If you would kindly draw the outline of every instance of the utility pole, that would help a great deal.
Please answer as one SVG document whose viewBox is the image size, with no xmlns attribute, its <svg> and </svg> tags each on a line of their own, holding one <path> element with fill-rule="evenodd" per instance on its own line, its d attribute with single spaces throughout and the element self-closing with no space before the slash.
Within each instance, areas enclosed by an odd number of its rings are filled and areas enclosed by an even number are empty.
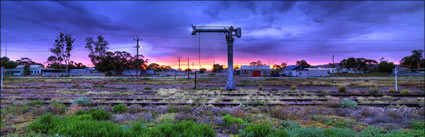
<svg viewBox="0 0 425 137">
<path fill-rule="evenodd" d="M 335 66 L 334 59 L 334 55 L 332 55 L 332 70 L 334 74 L 335 72 Z"/>
<path fill-rule="evenodd" d="M 139 70 L 140 69 L 138 69 L 140 65 L 139 58 L 139 50 L 140 46 L 139 45 L 139 41 L 142 41 L 142 39 L 140 39 L 137 35 L 136 38 L 132 40 L 137 41 L 137 45 L 136 46 L 137 50 L 136 61 L 136 79 L 138 79 L 138 78 L 139 72 L 138 74 Z"/>
<path fill-rule="evenodd" d="M 200 40 L 201 35 L 200 34 L 202 33 L 199 33 L 198 45 L 199 47 L 198 46 L 199 52 L 197 53 L 199 53 L 198 57 L 199 71 L 201 68 L 201 53 Z"/>
<path fill-rule="evenodd" d="M 0 89 L 0 91 L 3 91 L 3 79 L 4 75 L 3 77 L 4 66 L 1 66 L 0 74 L 1 72 L 0 76 L 1 75 Z M 1 47 L 2 47 L 0 43 L 0 59 L 2 57 L 1 54 L 2 56 L 1 51 L 2 53 Z"/>
<path fill-rule="evenodd" d="M 187 62 L 188 68 L 187 66 L 188 73 L 187 71 L 188 75 L 188 79 L 189 79 L 189 75 L 190 75 L 189 71 L 190 67 L 189 58 L 189 56 Z"/>
<path fill-rule="evenodd" d="M 180 65 L 181 57 L 178 57 L 178 71 L 180 71 L 181 70 Z"/>
</svg>

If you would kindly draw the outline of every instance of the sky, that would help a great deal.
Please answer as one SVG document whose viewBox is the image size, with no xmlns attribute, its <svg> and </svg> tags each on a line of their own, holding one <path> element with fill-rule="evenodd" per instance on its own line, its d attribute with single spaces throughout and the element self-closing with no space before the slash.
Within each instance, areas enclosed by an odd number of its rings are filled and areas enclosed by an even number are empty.
<svg viewBox="0 0 425 137">
<path fill-rule="evenodd" d="M 126 51 L 134 55 L 136 54 L 136 43 L 133 39 L 138 36 L 142 39 L 140 53 L 151 62 L 177 67 L 178 57 L 182 57 L 182 66 L 187 66 L 187 57 L 191 65 L 198 67 L 198 43 L 200 39 L 201 55 L 201 67 L 208 67 L 214 63 L 227 64 L 227 49 L 224 34 L 220 33 L 201 33 L 200 37 L 191 35 L 191 25 L 233 26 L 242 28 L 242 37 L 234 40 L 234 64 L 248 64 L 253 61 L 260 60 L 267 64 L 280 64 L 284 62 L 294 65 L 297 60 L 305 59 L 309 63 L 315 65 L 331 63 L 333 54 L 336 62 L 349 57 L 361 57 L 378 60 L 383 57 L 387 60 L 398 63 L 400 59 L 411 54 L 411 50 L 424 49 L 424 1 L 356 1 L 352 2 L 324 1 L 315 2 L 311 1 L 181 1 L 72 1 L 1 1 L 1 37 L 2 55 L 5 55 L 5 48 L 7 44 L 7 56 L 13 60 L 28 57 L 37 62 L 45 63 L 48 57 L 52 55 L 49 51 L 60 32 L 70 34 L 76 39 L 72 53 L 71 60 L 91 66 L 84 40 L 88 37 L 96 37 L 102 34 L 109 43 L 110 51 Z"/>
</svg>

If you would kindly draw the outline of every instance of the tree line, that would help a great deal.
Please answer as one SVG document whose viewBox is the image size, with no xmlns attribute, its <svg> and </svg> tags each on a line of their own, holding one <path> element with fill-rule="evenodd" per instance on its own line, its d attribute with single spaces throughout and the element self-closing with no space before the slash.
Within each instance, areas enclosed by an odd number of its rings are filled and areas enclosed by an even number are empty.
<svg viewBox="0 0 425 137">
<path fill-rule="evenodd" d="M 392 72 L 396 65 L 392 62 L 388 61 L 385 58 L 381 58 L 378 63 L 378 61 L 371 59 L 361 58 L 349 57 L 351 58 L 344 59 L 339 62 L 339 67 L 335 66 L 335 64 L 330 63 L 329 65 L 334 68 L 342 68 L 351 69 L 358 72 L 362 72 L 366 73 L 371 72 L 384 72 L 388 73 Z M 404 57 L 400 60 L 400 65 L 412 69 L 421 68 L 425 68 L 425 60 L 423 56 L 422 55 L 424 51 L 422 50 L 413 50 L 412 55 Z M 296 65 L 300 66 L 302 68 L 307 68 L 312 66 L 306 61 L 305 59 L 296 61 Z M 280 70 L 288 66 L 285 62 L 284 62 L 279 65 L 280 64 L 275 64 L 271 67 L 275 70 Z M 252 66 L 263 66 L 268 65 L 259 60 L 258 61 L 254 61 L 249 64 Z M 219 66 L 217 63 L 217 67 L 215 64 L 214 67 L 215 69 Z"/>
</svg>

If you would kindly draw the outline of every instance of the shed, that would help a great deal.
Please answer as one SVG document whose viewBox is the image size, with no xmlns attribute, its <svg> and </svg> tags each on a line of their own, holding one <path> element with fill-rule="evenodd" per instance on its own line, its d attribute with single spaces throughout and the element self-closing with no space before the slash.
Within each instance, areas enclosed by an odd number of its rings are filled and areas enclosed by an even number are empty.
<svg viewBox="0 0 425 137">
<path fill-rule="evenodd" d="M 245 65 L 241 65 L 240 74 L 240 76 L 254 77 L 269 76 L 271 75 L 271 70 L 269 65 L 261 66 L 255 66 Z"/>
</svg>

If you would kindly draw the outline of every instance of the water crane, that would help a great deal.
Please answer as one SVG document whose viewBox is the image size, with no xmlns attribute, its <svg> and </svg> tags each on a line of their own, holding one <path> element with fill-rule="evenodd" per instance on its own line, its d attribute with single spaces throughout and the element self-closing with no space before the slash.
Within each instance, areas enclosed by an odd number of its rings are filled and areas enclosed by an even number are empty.
<svg viewBox="0 0 425 137">
<path fill-rule="evenodd" d="M 193 28 L 192 35 L 196 35 L 196 33 L 206 32 L 211 33 L 223 33 L 225 34 L 225 38 L 227 42 L 228 56 L 228 69 L 227 73 L 228 73 L 226 84 L 224 88 L 226 90 L 236 90 L 237 88 L 233 78 L 233 44 L 234 40 L 233 36 L 235 36 L 238 38 L 242 37 L 241 36 L 241 28 L 239 27 L 235 29 L 234 30 L 233 26 L 193 26 L 192 24 L 192 30 Z"/>
</svg>

